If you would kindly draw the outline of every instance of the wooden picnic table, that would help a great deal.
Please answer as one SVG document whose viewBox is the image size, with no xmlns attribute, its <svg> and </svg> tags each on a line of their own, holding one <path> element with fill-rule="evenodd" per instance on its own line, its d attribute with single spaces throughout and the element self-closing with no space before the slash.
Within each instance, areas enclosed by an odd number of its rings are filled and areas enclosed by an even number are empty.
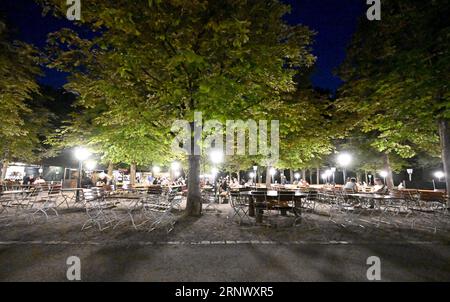
<svg viewBox="0 0 450 302">
<path fill-rule="evenodd" d="M 248 197 L 249 203 L 249 217 L 255 217 L 257 223 L 262 223 L 263 212 L 267 207 L 267 201 L 272 202 L 278 202 L 280 197 L 283 195 L 292 195 L 294 192 L 293 196 L 292 196 L 295 202 L 301 202 L 301 198 L 306 198 L 309 194 L 298 191 L 300 190 L 293 191 L 280 191 L 270 190 L 266 191 L 245 191 L 239 192 L 239 194 Z M 277 209 L 279 209 L 282 215 L 286 215 L 288 210 L 293 208 L 287 205 L 283 204 L 281 200 L 280 202 L 282 204 L 275 205 Z"/>
</svg>

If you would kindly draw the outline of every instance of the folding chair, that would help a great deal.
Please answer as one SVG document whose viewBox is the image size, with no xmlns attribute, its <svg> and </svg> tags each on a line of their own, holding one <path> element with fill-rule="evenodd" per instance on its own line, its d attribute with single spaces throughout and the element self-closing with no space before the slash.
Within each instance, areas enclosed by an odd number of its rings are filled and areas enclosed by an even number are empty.
<svg viewBox="0 0 450 302">
<path fill-rule="evenodd" d="M 60 194 L 61 188 L 56 186 L 56 188 L 45 186 L 41 186 L 36 189 L 40 191 L 33 203 L 32 209 L 36 208 L 29 216 L 31 222 L 35 222 L 35 216 L 38 214 L 43 214 L 47 221 L 49 217 L 49 212 L 54 212 L 55 216 L 59 216 L 59 215 L 56 209 L 58 204 L 57 205 L 57 200 Z"/>
<path fill-rule="evenodd" d="M 233 191 L 231 192 L 230 193 L 230 203 L 234 213 L 231 219 L 234 219 L 236 216 L 239 217 L 239 224 L 242 224 L 243 221 L 246 220 L 251 223 L 251 220 L 248 214 L 249 214 L 249 205 L 248 201 L 245 197 L 240 194 L 240 192 Z"/>
<path fill-rule="evenodd" d="M 205 208 L 204 209 L 205 211 L 210 208 L 212 208 L 214 211 L 219 212 L 216 202 L 216 195 L 214 191 L 208 190 L 204 190 L 202 193 L 202 203 L 206 204 Z"/>
<path fill-rule="evenodd" d="M 115 205 L 105 200 L 104 190 L 100 189 L 92 188 L 94 189 L 83 189 L 80 193 L 80 198 L 85 206 L 86 213 L 88 218 L 82 227 L 82 230 L 89 228 L 95 225 L 98 226 L 99 230 L 102 231 L 112 226 L 112 225 L 116 219 L 113 213 L 107 211 L 111 209 L 116 206 Z"/>
<path fill-rule="evenodd" d="M 142 212 L 147 219 L 139 225 L 149 224 L 148 233 L 156 229 L 161 226 L 166 226 L 166 232 L 168 233 L 173 230 L 174 225 L 176 222 L 175 216 L 173 215 L 172 210 L 175 204 L 177 204 L 182 197 L 175 191 L 171 191 L 166 194 L 162 195 L 158 203 L 147 203 L 143 205 Z"/>
</svg>

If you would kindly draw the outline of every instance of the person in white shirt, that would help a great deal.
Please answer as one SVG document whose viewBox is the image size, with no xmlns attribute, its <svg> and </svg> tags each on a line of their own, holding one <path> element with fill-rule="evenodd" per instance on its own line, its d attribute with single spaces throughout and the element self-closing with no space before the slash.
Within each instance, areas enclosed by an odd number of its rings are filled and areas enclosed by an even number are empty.
<svg viewBox="0 0 450 302">
<path fill-rule="evenodd" d="M 45 184 L 46 182 L 44 179 L 39 176 L 37 178 L 33 183 L 34 184 Z"/>
<path fill-rule="evenodd" d="M 350 181 L 349 181 L 344 185 L 343 190 L 352 190 L 353 192 L 357 192 L 358 190 L 357 182 L 355 178 L 351 178 Z"/>
<path fill-rule="evenodd" d="M 372 193 L 385 194 L 389 191 L 388 190 L 386 186 L 380 178 L 375 178 L 375 184 L 371 191 Z"/>
</svg>

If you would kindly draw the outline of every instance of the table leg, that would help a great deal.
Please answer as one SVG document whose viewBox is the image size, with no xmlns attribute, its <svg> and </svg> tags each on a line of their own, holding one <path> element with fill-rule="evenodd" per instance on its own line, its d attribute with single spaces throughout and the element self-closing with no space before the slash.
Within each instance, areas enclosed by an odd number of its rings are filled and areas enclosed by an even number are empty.
<svg viewBox="0 0 450 302">
<path fill-rule="evenodd" d="M 249 197 L 249 211 L 248 215 L 251 217 L 255 217 L 255 206 L 253 198 Z"/>
<path fill-rule="evenodd" d="M 257 209 L 256 212 L 256 217 L 255 219 L 256 223 L 262 223 L 263 221 L 263 210 L 261 209 Z"/>
</svg>

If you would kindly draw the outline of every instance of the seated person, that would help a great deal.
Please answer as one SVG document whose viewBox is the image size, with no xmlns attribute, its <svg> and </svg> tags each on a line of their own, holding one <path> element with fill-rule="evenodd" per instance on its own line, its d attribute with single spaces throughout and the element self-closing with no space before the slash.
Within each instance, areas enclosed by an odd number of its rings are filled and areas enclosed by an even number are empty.
<svg viewBox="0 0 450 302">
<path fill-rule="evenodd" d="M 358 187 L 357 183 L 356 178 L 351 178 L 350 181 L 349 181 L 344 185 L 343 190 L 345 191 L 350 190 L 354 192 L 356 192 L 358 191 Z"/>
<path fill-rule="evenodd" d="M 45 184 L 46 182 L 44 179 L 39 176 L 38 176 L 34 182 L 32 183 L 35 184 Z"/>
<path fill-rule="evenodd" d="M 301 179 L 299 183 L 299 186 L 304 187 L 309 187 L 309 184 L 306 180 L 302 179 Z"/>
<path fill-rule="evenodd" d="M 374 183 L 375 181 L 375 184 L 371 191 L 373 193 L 384 194 L 388 193 L 388 190 L 386 186 L 380 178 L 375 178 Z"/>
</svg>

